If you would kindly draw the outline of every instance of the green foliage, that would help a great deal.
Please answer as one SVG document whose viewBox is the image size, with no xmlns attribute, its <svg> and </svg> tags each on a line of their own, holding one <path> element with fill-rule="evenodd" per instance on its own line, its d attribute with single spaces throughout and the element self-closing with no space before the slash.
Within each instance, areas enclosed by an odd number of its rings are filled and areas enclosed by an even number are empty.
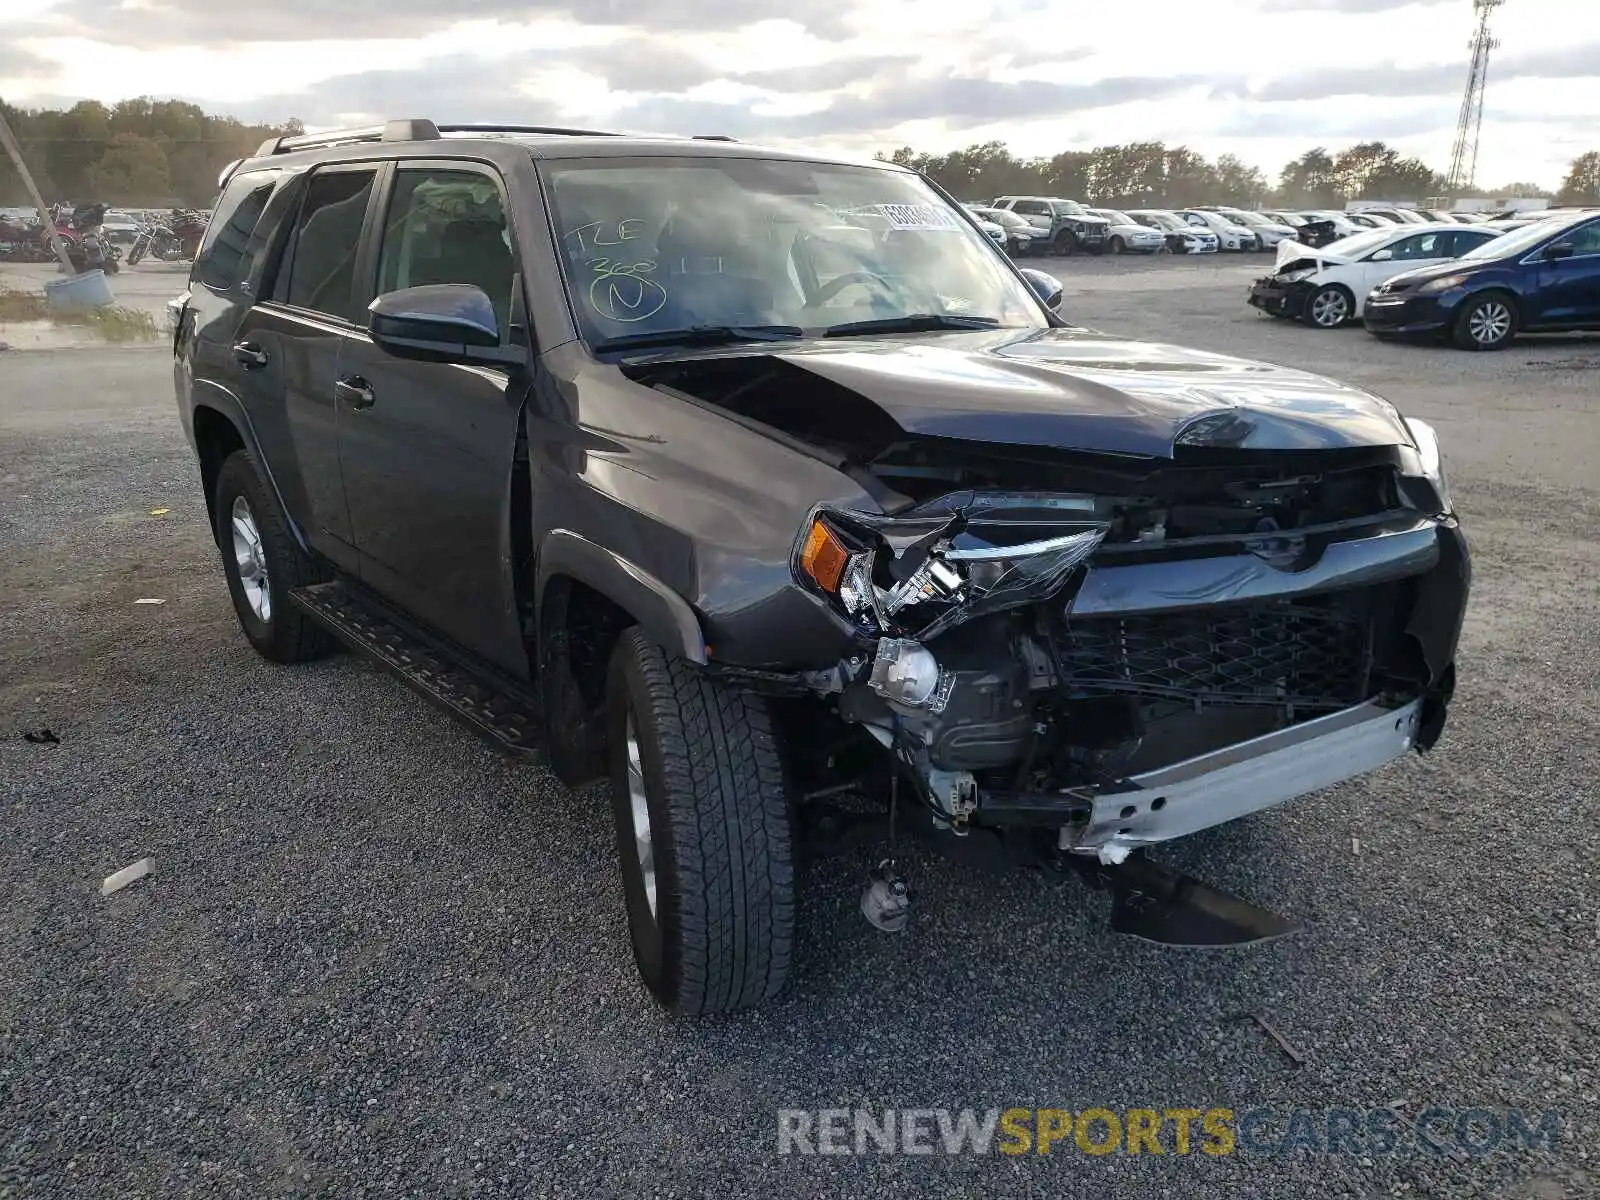
<svg viewBox="0 0 1600 1200">
<path fill-rule="evenodd" d="M 1560 203 L 1582 205 L 1600 205 L 1600 151 L 1590 151 L 1574 159 L 1557 197 Z"/>
<path fill-rule="evenodd" d="M 15 132 L 33 176 L 48 200 L 99 200 L 113 205 L 206 206 L 215 199 L 218 173 L 229 162 L 252 152 L 267 138 L 285 131 L 276 127 L 244 124 L 231 118 L 210 116 L 193 104 L 139 98 L 108 106 L 92 101 L 80 102 L 65 110 L 19 110 L 0 102 L 0 107 Z M 0 204 L 27 204 L 27 196 L 13 166 L 0 154 Z"/>
</svg>

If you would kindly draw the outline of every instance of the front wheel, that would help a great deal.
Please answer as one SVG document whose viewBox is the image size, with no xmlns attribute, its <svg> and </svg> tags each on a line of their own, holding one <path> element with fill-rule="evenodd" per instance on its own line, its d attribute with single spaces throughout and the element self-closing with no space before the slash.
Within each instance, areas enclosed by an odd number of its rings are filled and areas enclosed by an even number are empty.
<svg viewBox="0 0 1600 1200">
<path fill-rule="evenodd" d="M 793 954 L 795 907 L 791 819 L 779 752 L 765 705 L 756 697 L 710 677 L 680 659 L 671 659 L 637 627 L 624 633 L 612 655 L 607 687 L 608 749 L 614 817 L 628 921 L 636 962 L 647 987 L 667 1009 L 689 1016 L 754 1006 L 775 996 L 785 981 Z"/>
<path fill-rule="evenodd" d="M 1504 294 L 1492 292 L 1481 296 L 1471 298 L 1462 305 L 1452 330 L 1453 340 L 1459 348 L 1471 350 L 1499 350 L 1510 343 L 1516 331 L 1516 314 L 1512 301 Z"/>
<path fill-rule="evenodd" d="M 1126 249 L 1126 244 L 1123 238 L 1119 236 L 1113 236 L 1110 240 L 1110 249 L 1113 254 L 1118 255 L 1125 253 Z"/>
<path fill-rule="evenodd" d="M 1332 285 L 1319 290 L 1311 296 L 1306 305 L 1305 316 L 1306 322 L 1316 328 L 1325 329 L 1339 328 L 1352 318 L 1354 310 L 1354 299 L 1350 292 L 1342 286 Z"/>
<path fill-rule="evenodd" d="M 1064 257 L 1072 256 L 1077 247 L 1077 239 L 1071 231 L 1063 231 L 1054 238 L 1053 249 L 1056 255 Z"/>
</svg>

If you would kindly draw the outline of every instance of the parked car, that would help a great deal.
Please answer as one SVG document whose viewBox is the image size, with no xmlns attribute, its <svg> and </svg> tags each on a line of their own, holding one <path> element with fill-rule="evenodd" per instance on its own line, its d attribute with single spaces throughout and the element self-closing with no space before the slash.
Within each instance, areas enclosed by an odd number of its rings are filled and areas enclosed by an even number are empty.
<svg viewBox="0 0 1600 1200">
<path fill-rule="evenodd" d="M 914 171 L 720 141 L 469 127 L 403 119 L 374 130 L 275 138 L 230 170 L 186 292 L 174 301 L 174 390 L 242 635 L 272 662 L 303 663 L 344 640 L 506 750 L 535 755 L 568 785 L 607 781 L 629 937 L 643 981 L 674 1012 L 727 1011 L 773 998 L 798 954 L 797 854 L 846 822 L 868 840 L 907 828 L 947 851 L 1079 867 L 1111 891 L 1117 929 L 1176 944 L 1242 944 L 1293 926 L 1134 853 L 1352 777 L 1435 743 L 1445 723 L 1470 570 L 1433 429 L 1366 391 L 1301 371 L 1073 328 L 1060 313 L 1061 283 L 1014 266 Z M 864 888 L 863 913 L 882 929 L 903 927 L 908 893 L 890 847 Z M 388 732 L 354 719 L 338 733 L 383 748 Z"/>
<path fill-rule="evenodd" d="M 1345 214 L 1348 221 L 1359 228 L 1371 229 L 1393 227 L 1402 223 L 1381 214 L 1362 212 L 1351 212 Z"/>
<path fill-rule="evenodd" d="M 1409 223 L 1356 234 L 1315 250 L 1290 242 L 1280 244 L 1275 272 L 1254 282 L 1249 292 L 1248 303 L 1271 315 L 1300 319 L 1316 328 L 1329 329 L 1360 319 L 1366 294 L 1386 279 L 1418 267 L 1453 259 L 1495 238 L 1492 231 L 1465 228 L 1450 222 L 1417 226 Z"/>
<path fill-rule="evenodd" d="M 1093 216 L 1078 202 L 1062 198 L 1005 196 L 992 200 L 991 207 L 1012 211 L 1043 231 L 1045 240 L 1051 252 L 1060 255 L 1070 255 L 1080 250 L 1098 254 L 1106 250 L 1109 239 L 1109 222 Z"/>
<path fill-rule="evenodd" d="M 1371 227 L 1353 223 L 1345 213 L 1329 210 L 1305 210 L 1299 213 L 1307 225 L 1323 223 L 1330 227 L 1339 237 L 1347 237 Z"/>
<path fill-rule="evenodd" d="M 1262 210 L 1260 215 L 1274 223 L 1296 229 L 1305 223 L 1305 218 L 1299 214 L 1280 210 Z"/>
<path fill-rule="evenodd" d="M 1165 251 L 1168 247 L 1165 233 L 1139 223 L 1129 215 L 1116 210 L 1096 208 L 1088 210 L 1092 215 L 1105 219 L 1109 224 L 1108 248 L 1113 254 L 1130 253 L 1155 253 Z"/>
<path fill-rule="evenodd" d="M 1352 218 L 1358 215 L 1381 217 L 1392 225 L 1437 223 L 1437 219 L 1424 214 L 1418 210 L 1395 206 L 1363 206 L 1346 209 L 1346 216 Z"/>
<path fill-rule="evenodd" d="M 1191 227 L 1207 229 L 1217 236 L 1220 249 L 1227 252 L 1240 252 L 1257 250 L 1260 244 L 1255 234 L 1247 227 L 1212 211 L 1200 209 L 1174 210 L 1176 216 Z"/>
<path fill-rule="evenodd" d="M 1175 253 L 1195 253 L 1200 254 L 1217 253 L 1219 248 L 1219 237 L 1207 227 L 1190 225 L 1175 213 L 1164 210 L 1129 210 L 1125 213 L 1139 223 L 1162 231 L 1167 239 L 1169 250 Z"/>
<path fill-rule="evenodd" d="M 974 213 L 974 217 L 978 226 L 983 233 L 1000 248 L 1005 249 L 1007 244 L 1007 236 L 1004 227 L 998 223 L 987 219 Z"/>
<path fill-rule="evenodd" d="M 1262 214 L 1227 206 L 1217 206 L 1213 210 L 1228 220 L 1248 229 L 1256 236 L 1259 249 L 1275 250 L 1282 241 L 1294 239 L 1296 231 L 1294 226 L 1273 220 Z"/>
<path fill-rule="evenodd" d="M 1046 252 L 1049 244 L 1036 226 L 1014 212 L 985 205 L 968 204 L 968 209 L 982 219 L 994 223 L 1004 231 L 1004 246 L 1013 257 Z"/>
<path fill-rule="evenodd" d="M 1446 336 L 1462 349 L 1491 350 L 1508 346 L 1519 332 L 1600 330 L 1600 210 L 1546 218 L 1501 235 L 1462 255 L 1458 261 L 1419 268 L 1391 277 L 1368 294 L 1363 315 L 1366 328 L 1378 336 Z M 1470 229 L 1470 233 L 1492 230 L 1492 225 Z"/>
</svg>

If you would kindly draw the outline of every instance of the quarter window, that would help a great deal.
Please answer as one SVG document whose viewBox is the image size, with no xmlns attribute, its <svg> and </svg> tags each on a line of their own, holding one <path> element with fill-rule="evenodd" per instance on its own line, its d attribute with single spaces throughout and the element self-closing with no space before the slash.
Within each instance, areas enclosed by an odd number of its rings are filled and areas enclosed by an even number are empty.
<svg viewBox="0 0 1600 1200">
<path fill-rule="evenodd" d="M 288 270 L 279 273 L 273 298 L 294 306 L 361 323 L 362 315 L 354 297 L 355 268 L 364 221 L 376 174 L 374 170 L 331 170 L 312 176 L 296 226 L 283 258 Z"/>
<path fill-rule="evenodd" d="M 261 248 L 259 239 L 252 243 L 251 236 L 276 184 L 277 171 L 252 173 L 237 176 L 229 182 L 218 202 L 194 266 L 193 276 L 196 282 L 217 291 L 229 291 L 249 277 L 254 261 Z"/>
</svg>

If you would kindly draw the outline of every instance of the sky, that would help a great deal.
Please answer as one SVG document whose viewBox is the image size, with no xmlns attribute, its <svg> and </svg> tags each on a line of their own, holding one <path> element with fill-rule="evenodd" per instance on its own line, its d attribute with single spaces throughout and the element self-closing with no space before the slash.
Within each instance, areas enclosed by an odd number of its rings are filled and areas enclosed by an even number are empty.
<svg viewBox="0 0 1600 1200">
<path fill-rule="evenodd" d="M 663 6 L 611 0 L 0 0 L 0 98 L 20 106 L 60 106 L 81 99 L 178 98 L 252 122 L 301 118 L 311 128 L 413 115 L 462 122 L 554 123 L 677 133 L 715 133 L 859 156 L 904 145 L 937 152 L 998 138 L 1024 157 L 1143 139 L 1186 145 L 1211 157 L 1232 152 L 1275 178 L 1283 163 L 1311 148 L 1379 138 L 1443 171 L 1448 163 L 1473 28 L 1472 0 L 887 0 L 676 0 Z M 1600 146 L 1600 4 L 1593 0 L 1508 0 L 1493 16 L 1496 37 L 1479 157 L 1478 182 L 1558 184 L 1571 158 Z"/>
</svg>

